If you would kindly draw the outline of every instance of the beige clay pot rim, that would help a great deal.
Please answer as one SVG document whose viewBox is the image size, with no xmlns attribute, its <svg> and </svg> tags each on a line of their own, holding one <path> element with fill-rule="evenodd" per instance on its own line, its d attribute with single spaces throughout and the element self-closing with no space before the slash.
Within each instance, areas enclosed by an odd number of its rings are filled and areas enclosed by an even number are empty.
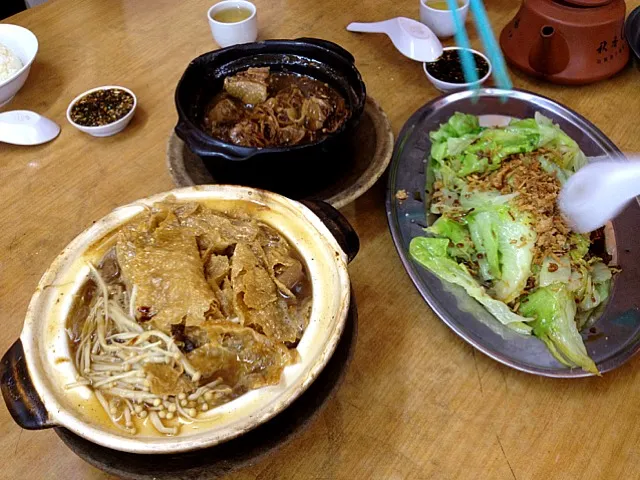
<svg viewBox="0 0 640 480">
<path fill-rule="evenodd" d="M 177 453 L 209 447 L 239 436 L 275 416 L 298 398 L 316 378 L 330 359 L 342 334 L 349 309 L 350 286 L 347 268 L 347 258 L 334 237 L 317 215 L 304 205 L 277 194 L 247 187 L 224 185 L 211 185 L 182 188 L 151 196 L 116 209 L 76 237 L 53 262 L 43 276 L 30 302 L 21 336 L 29 375 L 53 425 L 62 426 L 92 442 L 116 450 L 145 454 Z M 212 426 L 196 433 L 171 437 L 135 437 L 89 420 L 76 406 L 82 404 L 80 393 L 65 393 L 61 387 L 75 369 L 72 364 L 56 366 L 55 356 L 64 353 L 66 339 L 64 329 L 67 310 L 62 306 L 82 282 L 84 277 L 74 270 L 84 252 L 99 239 L 143 210 L 144 206 L 164 199 L 171 194 L 179 201 L 241 200 L 264 206 L 258 218 L 269 223 L 268 218 L 280 223 L 276 228 L 295 243 L 310 272 L 314 297 L 310 322 L 298 348 L 302 360 L 297 364 L 286 367 L 279 385 L 255 390 L 212 410 Z M 86 388 L 85 396 L 93 394 Z M 74 279 L 75 287 L 68 284 Z"/>
</svg>

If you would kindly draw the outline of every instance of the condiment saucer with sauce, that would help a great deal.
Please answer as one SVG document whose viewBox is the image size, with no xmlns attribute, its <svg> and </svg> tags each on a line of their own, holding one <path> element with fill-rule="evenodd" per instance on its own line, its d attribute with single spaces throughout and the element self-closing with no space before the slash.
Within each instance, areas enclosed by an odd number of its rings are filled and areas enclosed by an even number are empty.
<svg viewBox="0 0 640 480">
<path fill-rule="evenodd" d="M 368 95 L 360 122 L 343 152 L 344 162 L 334 162 L 345 166 L 339 171 L 334 172 L 332 181 L 320 187 L 307 187 L 303 183 L 298 191 L 286 192 L 277 192 L 294 199 L 314 198 L 322 200 L 339 209 L 352 202 L 366 192 L 383 174 L 390 162 L 393 150 L 394 138 L 389 119 L 377 102 Z M 216 172 L 208 170 L 201 158 L 190 151 L 183 141 L 172 131 L 167 145 L 167 164 L 169 172 L 175 184 L 180 187 L 204 184 L 213 184 L 222 183 L 216 177 Z"/>
<path fill-rule="evenodd" d="M 331 358 L 323 370 L 307 390 L 285 410 L 267 422 L 237 438 L 210 448 L 177 454 L 155 455 L 142 455 L 112 450 L 93 443 L 63 428 L 55 428 L 57 435 L 73 452 L 92 466 L 123 479 L 149 480 L 153 479 L 166 480 L 199 480 L 220 478 L 232 472 L 255 463 L 260 459 L 288 443 L 316 418 L 336 392 L 343 380 L 353 355 L 357 336 L 357 309 L 352 290 L 349 312 L 341 338 Z"/>
</svg>

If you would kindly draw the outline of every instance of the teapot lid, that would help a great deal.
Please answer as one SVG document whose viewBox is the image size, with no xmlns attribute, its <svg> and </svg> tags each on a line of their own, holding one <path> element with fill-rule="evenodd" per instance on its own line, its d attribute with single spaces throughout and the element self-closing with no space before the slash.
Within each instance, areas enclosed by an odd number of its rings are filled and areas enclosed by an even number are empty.
<svg viewBox="0 0 640 480">
<path fill-rule="evenodd" d="M 572 6 L 583 7 L 598 7 L 606 5 L 612 2 L 612 0 L 561 0 L 560 4 L 561 3 L 565 3 Z"/>
</svg>

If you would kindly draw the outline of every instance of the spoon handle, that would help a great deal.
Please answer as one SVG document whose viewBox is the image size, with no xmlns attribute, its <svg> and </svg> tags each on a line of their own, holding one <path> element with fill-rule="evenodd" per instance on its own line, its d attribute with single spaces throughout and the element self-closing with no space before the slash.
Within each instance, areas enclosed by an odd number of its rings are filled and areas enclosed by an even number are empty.
<svg viewBox="0 0 640 480">
<path fill-rule="evenodd" d="M 352 22 L 347 26 L 347 30 L 352 32 L 373 33 L 386 33 L 387 29 L 388 21 L 381 21 L 379 22 L 372 22 L 368 23 Z"/>
</svg>

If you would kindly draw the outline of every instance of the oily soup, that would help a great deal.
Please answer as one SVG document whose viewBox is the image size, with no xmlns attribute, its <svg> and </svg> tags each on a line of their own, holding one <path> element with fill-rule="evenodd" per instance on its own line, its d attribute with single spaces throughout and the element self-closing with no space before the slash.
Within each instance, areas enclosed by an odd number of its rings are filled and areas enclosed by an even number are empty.
<svg viewBox="0 0 640 480">
<path fill-rule="evenodd" d="M 350 114 L 344 98 L 334 89 L 328 85 L 310 77 L 284 72 L 271 72 L 269 67 L 259 67 L 246 70 L 225 78 L 223 90 L 215 96 L 207 107 L 203 127 L 213 137 L 226 142 L 248 147 L 271 147 L 295 145 L 309 143 L 319 140 L 338 130 L 345 122 Z"/>
<path fill-rule="evenodd" d="M 99 262 L 89 263 L 91 273 L 76 295 L 67 323 L 72 359 L 77 371 L 77 381 L 64 388 L 90 388 L 112 427 L 130 434 L 149 433 L 176 435 L 186 426 L 208 421 L 204 413 L 253 389 L 278 384 L 285 366 L 298 362 L 297 345 L 309 321 L 312 295 L 308 272 L 299 254 L 279 232 L 240 209 L 222 212 L 200 204 L 163 201 L 154 205 L 117 230 Z"/>
</svg>

